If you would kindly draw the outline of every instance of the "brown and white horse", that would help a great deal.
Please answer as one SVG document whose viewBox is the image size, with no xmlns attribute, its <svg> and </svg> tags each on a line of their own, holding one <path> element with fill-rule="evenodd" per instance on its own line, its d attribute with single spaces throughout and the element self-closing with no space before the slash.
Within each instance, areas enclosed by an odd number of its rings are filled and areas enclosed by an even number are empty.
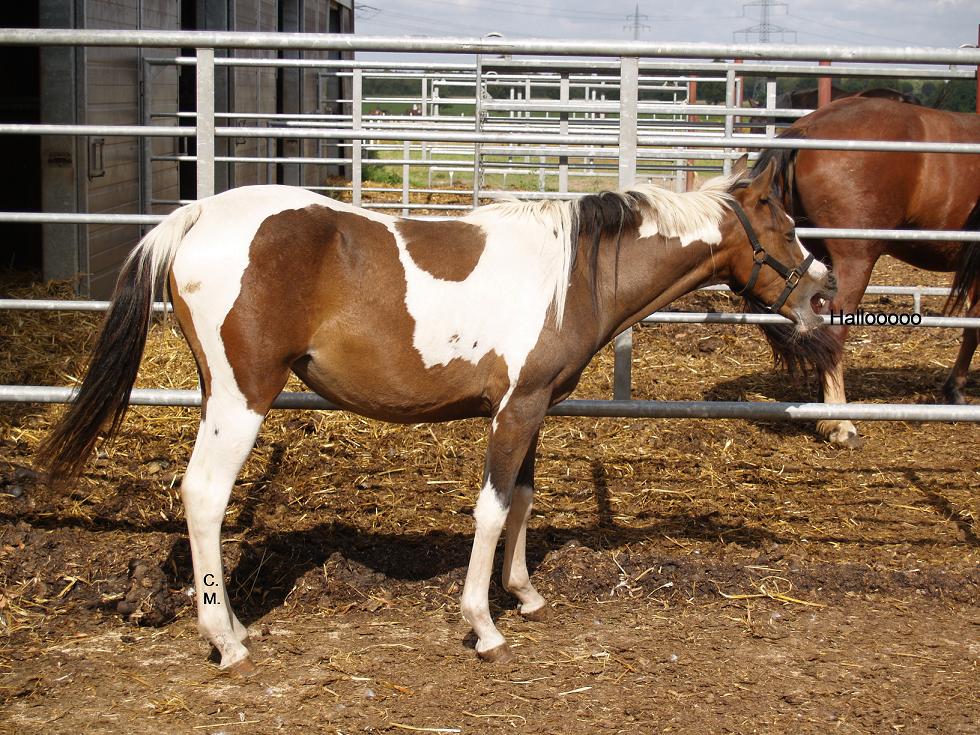
<svg viewBox="0 0 980 735">
<path fill-rule="evenodd" d="M 526 525 L 532 504 L 534 456 L 539 428 L 548 408 L 569 396 L 593 355 L 617 333 L 703 284 L 728 282 L 791 318 L 802 335 L 821 324 L 810 303 L 830 297 L 833 287 L 825 267 L 805 256 L 789 217 L 769 195 L 770 179 L 745 180 L 743 163 L 737 175 L 713 180 L 699 191 L 680 195 L 649 186 L 588 196 L 576 202 L 498 202 L 451 221 L 418 221 L 369 212 L 295 187 L 261 186 L 232 190 L 180 208 L 144 238 L 124 266 L 110 310 L 76 400 L 40 453 L 54 480 L 76 477 L 106 422 L 111 436 L 121 421 L 146 338 L 155 284 L 166 277 L 177 319 L 197 361 L 203 394 L 203 418 L 181 489 L 190 536 L 200 631 L 220 651 L 222 668 L 250 670 L 245 629 L 231 609 L 223 580 L 219 531 L 232 488 L 267 411 L 293 371 L 320 395 L 358 414 L 396 422 L 438 421 L 478 416 L 492 417 L 483 484 L 475 509 L 475 536 L 460 607 L 478 637 L 477 653 L 486 660 L 508 660 L 513 655 L 491 619 L 488 592 L 495 546 L 506 524 L 503 585 L 518 598 L 522 615 L 539 619 L 550 609 L 531 583 L 525 559 Z"/>
<path fill-rule="evenodd" d="M 802 226 L 837 228 L 901 229 L 957 229 L 980 230 L 980 154 L 959 154 L 785 149 L 765 151 L 755 167 L 761 172 L 771 163 L 776 166 L 773 194 Z M 980 242 L 830 239 L 807 241 L 814 253 L 831 265 L 839 290 L 826 311 L 854 313 L 866 290 L 876 261 L 885 254 L 924 269 L 956 272 L 947 311 L 953 312 L 966 303 L 968 316 L 980 316 Z M 853 97 L 839 100 L 803 118 L 782 133 L 780 137 L 798 138 L 975 143 L 980 141 L 980 115 L 940 111 L 890 100 Z M 846 403 L 841 352 L 849 330 L 844 324 L 827 328 L 836 357 L 828 370 L 818 365 L 824 402 Z M 962 393 L 980 330 L 965 329 L 960 352 L 943 389 L 947 402 L 965 403 Z M 789 366 L 807 364 L 806 345 L 792 338 L 781 326 L 764 328 L 776 352 Z M 858 447 L 862 442 L 852 421 L 818 421 L 818 432 L 837 445 Z"/>
</svg>

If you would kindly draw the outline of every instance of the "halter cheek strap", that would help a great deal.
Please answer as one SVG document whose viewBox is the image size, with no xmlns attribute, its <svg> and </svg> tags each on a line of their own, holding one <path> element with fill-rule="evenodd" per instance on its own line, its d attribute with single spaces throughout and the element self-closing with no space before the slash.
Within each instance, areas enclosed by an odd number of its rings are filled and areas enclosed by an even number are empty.
<svg viewBox="0 0 980 735">
<path fill-rule="evenodd" d="M 763 265 L 768 265 L 785 279 L 785 287 L 775 302 L 767 310 L 774 313 L 780 309 L 814 261 L 812 253 L 794 269 L 789 268 L 766 252 L 759 241 L 749 219 L 739 203 L 733 200 L 731 204 L 732 209 L 740 221 L 753 249 L 753 266 L 748 280 L 743 288 L 735 293 L 738 295 L 746 295 L 755 285 Z"/>
</svg>

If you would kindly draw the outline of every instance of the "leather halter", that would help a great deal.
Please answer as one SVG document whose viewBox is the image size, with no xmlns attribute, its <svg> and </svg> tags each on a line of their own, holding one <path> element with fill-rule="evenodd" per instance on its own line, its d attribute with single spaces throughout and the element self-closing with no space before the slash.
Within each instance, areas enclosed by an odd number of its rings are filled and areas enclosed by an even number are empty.
<svg viewBox="0 0 980 735">
<path fill-rule="evenodd" d="M 736 295 L 745 295 L 754 287 L 763 265 L 768 265 L 785 279 L 785 287 L 773 305 L 765 308 L 772 313 L 776 313 L 783 305 L 810 267 L 815 257 L 811 254 L 795 268 L 789 268 L 766 252 L 759 241 L 753 228 L 745 212 L 737 201 L 733 200 L 729 204 L 740 221 L 753 249 L 753 256 L 754 264 L 749 278 L 746 284 Z"/>
</svg>

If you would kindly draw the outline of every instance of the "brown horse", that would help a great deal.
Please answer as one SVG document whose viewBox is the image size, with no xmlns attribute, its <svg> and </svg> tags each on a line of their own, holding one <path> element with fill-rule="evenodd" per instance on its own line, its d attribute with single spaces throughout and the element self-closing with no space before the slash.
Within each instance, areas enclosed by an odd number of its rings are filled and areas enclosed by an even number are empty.
<svg viewBox="0 0 980 735">
<path fill-rule="evenodd" d="M 833 291 L 827 269 L 802 250 L 790 218 L 770 196 L 771 174 L 745 180 L 744 163 L 736 176 L 716 179 L 695 193 L 677 194 L 649 186 L 585 197 L 577 202 L 498 202 L 451 222 L 399 219 L 346 205 L 299 188 L 264 186 L 236 189 L 178 209 L 144 239 L 127 262 L 77 399 L 40 454 L 55 479 L 76 476 L 106 422 L 111 436 L 123 417 L 145 343 L 155 283 L 167 278 L 176 317 L 197 361 L 203 394 L 203 418 L 181 489 L 190 536 L 200 631 L 220 651 L 222 667 L 249 671 L 247 632 L 230 607 L 222 575 L 220 528 L 232 487 L 265 416 L 292 370 L 321 395 L 349 411 L 395 422 L 437 421 L 479 416 L 492 417 L 483 484 L 475 510 L 475 536 L 460 609 L 478 637 L 477 653 L 488 660 L 508 660 L 512 654 L 491 618 L 487 595 L 495 547 L 506 524 L 503 581 L 526 617 L 542 618 L 550 609 L 531 584 L 525 560 L 526 525 L 532 502 L 535 445 L 546 410 L 569 395 L 592 356 L 619 331 L 704 284 L 728 282 L 793 320 L 801 334 L 817 330 L 821 320 L 811 307 Z"/>
<path fill-rule="evenodd" d="M 884 229 L 980 229 L 980 155 L 960 154 L 770 149 L 761 156 L 756 168 L 762 172 L 773 162 L 777 167 L 773 191 L 800 226 Z M 837 279 L 838 293 L 826 309 L 834 312 L 853 313 L 862 298 L 877 260 L 885 253 L 922 269 L 956 272 L 947 311 L 952 312 L 967 304 L 967 316 L 980 316 L 980 242 L 827 239 L 808 241 L 808 247 L 831 267 Z M 980 115 L 946 112 L 883 99 L 847 98 L 835 102 L 799 120 L 779 136 L 784 138 L 839 139 L 973 143 L 980 141 Z M 960 352 L 943 389 L 946 401 L 964 404 L 962 391 L 978 339 L 978 329 L 965 329 Z M 792 368 L 806 364 L 806 356 L 779 326 L 765 329 L 778 355 Z M 860 446 L 861 440 L 851 421 L 819 421 L 817 430 L 833 443 L 845 446 Z M 842 361 L 839 356 L 830 370 L 820 370 L 824 402 L 845 403 Z M 840 354 L 849 329 L 845 324 L 827 327 Z"/>
</svg>

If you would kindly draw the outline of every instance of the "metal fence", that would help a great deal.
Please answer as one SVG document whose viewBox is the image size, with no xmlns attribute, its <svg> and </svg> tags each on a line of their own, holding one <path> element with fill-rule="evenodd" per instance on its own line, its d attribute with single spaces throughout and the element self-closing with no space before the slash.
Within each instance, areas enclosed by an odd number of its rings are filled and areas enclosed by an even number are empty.
<svg viewBox="0 0 980 735">
<path fill-rule="evenodd" d="M 423 191 L 434 192 L 431 172 L 469 174 L 471 204 L 444 205 L 443 209 L 463 209 L 505 194 L 499 180 L 530 175 L 538 178 L 537 196 L 575 196 L 574 177 L 608 177 L 623 187 L 640 178 L 655 178 L 682 191 L 692 172 L 727 171 L 741 151 L 774 148 L 941 152 L 980 155 L 980 141 L 964 144 L 776 139 L 777 122 L 807 112 L 776 107 L 775 80 L 777 76 L 973 79 L 980 61 L 980 50 L 875 47 L 557 42 L 486 39 L 426 39 L 275 33 L 0 29 L 0 44 L 43 46 L 128 46 L 196 49 L 195 58 L 146 59 L 144 63 L 194 66 L 196 78 L 196 109 L 193 127 L 158 123 L 168 116 L 146 112 L 141 125 L 1 124 L 0 135 L 138 136 L 147 160 L 194 161 L 199 198 L 214 193 L 216 163 L 350 164 L 349 196 L 363 205 L 362 172 L 372 153 L 393 152 L 383 163 L 402 167 L 401 202 L 367 204 L 376 208 L 413 209 L 410 168 L 423 167 L 431 174 Z M 679 404 L 630 400 L 630 332 L 616 338 L 615 402 L 566 401 L 552 412 L 586 415 L 740 417 L 797 419 L 830 418 L 980 421 L 980 407 L 683 402 Z M 299 67 L 350 79 L 349 114 L 283 115 L 215 112 L 216 68 L 238 66 Z M 284 59 L 216 57 L 215 49 L 289 49 L 468 54 L 475 58 L 471 63 Z M 217 141 L 224 138 L 333 142 L 342 155 L 289 158 L 274 156 L 217 156 Z M 418 116 L 366 115 L 363 107 L 383 101 L 364 94 L 364 80 L 373 76 L 410 78 L 419 82 L 419 97 L 398 98 L 399 103 L 418 104 Z M 2 212 L 0 222 L 154 224 L 162 217 L 146 214 Z M 980 240 L 976 232 L 799 229 L 802 236 Z M 781 318 L 734 314 L 686 314 L 670 312 L 653 315 L 650 322 L 754 323 Z M 35 386 L 0 386 L 0 401 L 67 401 L 70 390 Z M 147 141 L 157 137 L 195 139 L 196 154 L 153 157 Z M 133 401 L 187 406 L 195 392 L 134 391 Z M 0 308 L 99 309 L 105 304 L 0 300 Z M 766 84 L 766 107 L 747 109 L 738 104 L 747 78 Z M 725 84 L 724 104 L 695 104 L 692 83 Z M 922 317 L 921 327 L 979 327 L 980 319 Z M 284 395 L 279 405 L 327 408 L 323 401 L 306 394 Z M 933 289 L 897 287 L 913 297 L 916 313 Z M 144 183 L 146 204 L 176 203 L 153 199 L 152 180 Z M 331 194 L 349 187 L 322 187 Z M 819 61 L 838 62 L 828 67 L 813 64 Z"/>
</svg>

